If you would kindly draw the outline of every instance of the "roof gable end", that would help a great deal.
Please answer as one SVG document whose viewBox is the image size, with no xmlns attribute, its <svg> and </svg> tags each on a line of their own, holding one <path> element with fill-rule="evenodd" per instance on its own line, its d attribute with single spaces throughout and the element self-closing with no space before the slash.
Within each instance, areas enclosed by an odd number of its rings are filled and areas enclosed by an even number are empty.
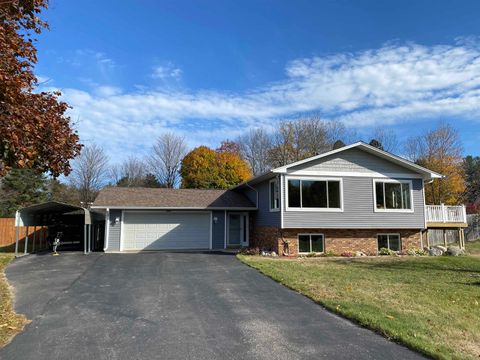
<svg viewBox="0 0 480 360">
<path fill-rule="evenodd" d="M 424 179 L 428 180 L 442 177 L 442 175 L 418 165 L 412 162 L 395 155 L 379 149 L 363 142 L 358 142 L 353 144 L 318 155 L 280 167 L 273 169 L 272 172 L 277 173 L 288 173 L 296 168 L 300 168 L 304 165 L 318 163 L 320 160 L 337 155 L 352 149 L 357 149 L 368 153 L 379 158 L 389 162 L 396 167 L 406 169 L 410 172 L 413 172 L 421 175 Z"/>
</svg>

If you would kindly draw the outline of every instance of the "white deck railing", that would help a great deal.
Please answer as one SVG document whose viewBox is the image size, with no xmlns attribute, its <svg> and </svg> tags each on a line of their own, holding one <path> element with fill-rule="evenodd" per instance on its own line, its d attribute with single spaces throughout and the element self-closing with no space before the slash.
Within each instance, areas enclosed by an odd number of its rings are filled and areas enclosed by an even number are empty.
<svg viewBox="0 0 480 360">
<path fill-rule="evenodd" d="M 431 222 L 446 223 L 450 222 L 455 223 L 467 223 L 466 212 L 465 205 L 457 206 L 447 206 L 443 204 L 440 205 L 426 205 L 425 214 L 427 222 Z"/>
</svg>

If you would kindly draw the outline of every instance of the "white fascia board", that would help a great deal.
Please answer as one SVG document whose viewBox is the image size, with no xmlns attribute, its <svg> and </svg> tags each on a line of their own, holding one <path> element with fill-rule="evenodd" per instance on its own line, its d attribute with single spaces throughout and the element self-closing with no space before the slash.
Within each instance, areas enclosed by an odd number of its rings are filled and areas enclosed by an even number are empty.
<svg viewBox="0 0 480 360">
<path fill-rule="evenodd" d="M 207 211 L 218 210 L 231 210 L 235 211 L 242 210 L 246 211 L 251 210 L 257 210 L 257 207 L 207 207 L 209 208 L 201 207 L 156 207 L 134 206 L 109 206 L 106 205 L 102 206 L 91 206 L 92 209 L 109 209 L 142 210 L 166 210 L 164 211 L 171 210 L 203 210 Z"/>
</svg>

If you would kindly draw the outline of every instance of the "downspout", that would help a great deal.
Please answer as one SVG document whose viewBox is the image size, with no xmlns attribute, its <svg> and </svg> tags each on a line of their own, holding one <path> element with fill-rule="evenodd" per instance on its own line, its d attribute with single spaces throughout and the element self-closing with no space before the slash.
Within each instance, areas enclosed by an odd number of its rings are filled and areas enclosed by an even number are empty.
<svg viewBox="0 0 480 360">
<path fill-rule="evenodd" d="M 284 174 L 279 174 L 278 176 L 279 180 L 280 206 L 280 235 L 283 245 L 283 250 L 282 255 L 285 256 L 290 256 L 289 241 L 284 238 L 283 228 L 284 224 L 283 216 L 284 196 L 285 192 L 284 191 L 285 182 L 285 178 Z"/>
<path fill-rule="evenodd" d="M 429 246 L 429 232 L 427 224 L 426 203 L 426 193 L 425 191 L 426 185 L 433 183 L 434 179 L 431 178 L 431 179 L 423 181 L 424 185 L 422 190 L 423 194 L 424 214 L 424 231 L 426 238 L 426 244 L 428 248 Z M 423 234 L 421 234 L 421 240 L 422 250 L 424 245 L 423 240 Z"/>
<path fill-rule="evenodd" d="M 110 221 L 110 211 L 108 207 L 106 210 L 105 222 L 104 241 L 104 249 L 102 250 L 106 251 L 108 248 L 109 233 Z"/>
<path fill-rule="evenodd" d="M 257 190 L 250 185 L 247 180 L 247 182 L 244 183 L 248 186 L 246 187 L 248 187 L 254 191 L 255 191 L 256 195 L 256 202 L 255 206 L 258 211 L 259 195 L 258 190 Z M 248 228 L 250 227 L 250 221 L 248 217 Z M 248 235 L 250 235 L 249 232 L 250 232 L 249 229 L 248 230 Z M 250 240 L 249 242 L 249 248 L 250 246 Z"/>
</svg>

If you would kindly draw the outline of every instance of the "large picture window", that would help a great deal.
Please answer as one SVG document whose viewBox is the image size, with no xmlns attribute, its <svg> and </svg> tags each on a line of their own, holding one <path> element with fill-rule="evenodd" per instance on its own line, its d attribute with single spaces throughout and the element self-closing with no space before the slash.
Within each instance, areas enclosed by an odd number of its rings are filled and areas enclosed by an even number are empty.
<svg viewBox="0 0 480 360">
<path fill-rule="evenodd" d="M 323 234 L 299 234 L 298 239 L 299 253 L 320 253 L 324 252 L 324 238 Z"/>
<path fill-rule="evenodd" d="M 341 209 L 341 186 L 339 180 L 317 180 L 295 179 L 288 179 L 288 207 L 291 208 L 330 209 Z"/>
<path fill-rule="evenodd" d="M 411 187 L 411 182 L 407 181 L 387 181 L 375 180 L 375 193 L 376 203 L 375 205 L 377 210 L 412 210 Z"/>
</svg>

